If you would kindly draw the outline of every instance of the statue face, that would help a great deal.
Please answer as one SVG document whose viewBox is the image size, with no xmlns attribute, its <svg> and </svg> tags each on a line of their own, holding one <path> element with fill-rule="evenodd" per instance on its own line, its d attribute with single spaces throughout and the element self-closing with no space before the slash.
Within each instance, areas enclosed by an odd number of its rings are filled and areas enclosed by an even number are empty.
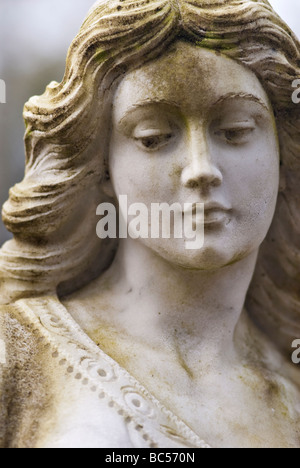
<svg viewBox="0 0 300 468">
<path fill-rule="evenodd" d="M 169 261 L 187 268 L 198 269 L 216 269 L 243 258 L 259 248 L 267 233 L 275 211 L 279 182 L 279 151 L 274 116 L 265 92 L 254 73 L 232 60 L 217 53 L 179 41 L 163 56 L 126 75 L 116 91 L 113 108 L 113 117 L 109 161 L 112 184 L 116 196 L 128 195 L 128 204 L 143 202 L 151 213 L 151 203 L 204 203 L 204 246 L 197 250 L 186 250 L 185 239 L 138 239 L 152 250 Z M 191 216 L 196 224 L 195 216 L 188 212 L 185 216 Z"/>
</svg>

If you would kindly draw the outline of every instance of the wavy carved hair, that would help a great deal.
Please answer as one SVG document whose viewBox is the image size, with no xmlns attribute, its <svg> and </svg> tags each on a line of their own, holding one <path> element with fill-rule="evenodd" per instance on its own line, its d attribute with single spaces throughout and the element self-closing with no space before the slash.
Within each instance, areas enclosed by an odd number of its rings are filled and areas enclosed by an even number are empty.
<svg viewBox="0 0 300 468">
<path fill-rule="evenodd" d="M 261 248 L 255 273 L 247 298 L 246 306 L 251 316 L 271 335 L 278 346 L 289 351 L 292 340 L 300 335 L 300 107 L 292 102 L 292 82 L 300 76 L 300 48 L 296 37 L 276 14 L 266 0 L 100 0 L 92 8 L 69 50 L 65 74 L 62 83 L 52 82 L 41 97 L 34 97 L 25 105 L 24 114 L 26 126 L 26 169 L 24 181 L 11 189 L 9 200 L 3 207 L 3 218 L 6 226 L 14 235 L 14 239 L 5 244 L 0 252 L 1 285 L 11 294 L 2 296 L 3 303 L 26 297 L 57 291 L 62 294 L 79 288 L 98 275 L 110 263 L 115 247 L 99 240 L 96 235 L 96 207 L 101 201 L 101 184 L 106 178 L 108 139 L 113 91 L 125 73 L 164 53 L 170 44 L 179 38 L 199 46 L 220 52 L 246 66 L 255 73 L 268 95 L 274 109 L 281 150 L 281 168 L 285 175 L 286 186 L 279 194 L 276 212 L 272 226 Z"/>
</svg>

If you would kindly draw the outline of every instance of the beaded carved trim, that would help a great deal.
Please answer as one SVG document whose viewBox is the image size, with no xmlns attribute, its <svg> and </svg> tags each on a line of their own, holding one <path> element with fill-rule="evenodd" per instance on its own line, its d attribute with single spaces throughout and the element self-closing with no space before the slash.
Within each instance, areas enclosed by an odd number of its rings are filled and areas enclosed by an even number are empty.
<svg viewBox="0 0 300 468">
<path fill-rule="evenodd" d="M 67 367 L 67 372 L 71 374 L 92 392 L 97 392 L 100 399 L 106 399 L 110 407 L 115 409 L 128 426 L 129 434 L 135 433 L 133 438 L 139 441 L 138 444 L 149 448 L 166 447 L 172 442 L 175 446 L 185 448 L 211 448 L 202 440 L 182 421 L 155 398 L 133 377 L 124 369 L 100 349 L 83 331 L 56 297 L 43 297 L 43 298 L 19 300 L 16 304 L 19 309 L 26 317 L 44 336 L 50 345 L 53 359 L 57 359 L 59 364 Z"/>
</svg>

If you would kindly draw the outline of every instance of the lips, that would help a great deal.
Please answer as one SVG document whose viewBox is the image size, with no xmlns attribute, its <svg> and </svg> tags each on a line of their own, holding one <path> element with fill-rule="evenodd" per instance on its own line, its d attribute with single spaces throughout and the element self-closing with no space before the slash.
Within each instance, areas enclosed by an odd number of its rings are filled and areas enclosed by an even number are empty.
<svg viewBox="0 0 300 468">
<path fill-rule="evenodd" d="M 194 221 L 202 222 L 205 225 L 219 224 L 227 220 L 229 215 L 230 209 L 220 204 L 214 202 L 210 202 L 206 203 L 198 202 L 191 204 L 190 208 L 184 210 L 184 216 L 192 216 L 194 219 L 198 213 L 197 221 L 196 218 Z M 201 209 L 204 204 L 204 220 L 203 218 Z"/>
<path fill-rule="evenodd" d="M 228 217 L 228 211 L 223 209 L 213 209 L 209 210 L 205 210 L 204 219 L 204 223 L 205 225 L 218 224 L 224 222 Z"/>
</svg>

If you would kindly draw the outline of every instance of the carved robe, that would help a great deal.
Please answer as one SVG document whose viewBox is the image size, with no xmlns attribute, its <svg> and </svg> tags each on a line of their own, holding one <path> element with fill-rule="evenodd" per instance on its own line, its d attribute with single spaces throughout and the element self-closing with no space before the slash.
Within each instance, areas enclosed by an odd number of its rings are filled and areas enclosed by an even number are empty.
<svg viewBox="0 0 300 468">
<path fill-rule="evenodd" d="M 190 428 L 167 409 L 128 373 L 109 357 L 85 334 L 58 300 L 52 296 L 38 299 L 22 300 L 17 302 L 12 306 L 3 307 L 0 317 L 1 325 L 0 367 L 1 371 L 0 404 L 0 447 L 7 448 L 153 448 L 157 447 L 166 448 L 208 447 Z"/>
</svg>

